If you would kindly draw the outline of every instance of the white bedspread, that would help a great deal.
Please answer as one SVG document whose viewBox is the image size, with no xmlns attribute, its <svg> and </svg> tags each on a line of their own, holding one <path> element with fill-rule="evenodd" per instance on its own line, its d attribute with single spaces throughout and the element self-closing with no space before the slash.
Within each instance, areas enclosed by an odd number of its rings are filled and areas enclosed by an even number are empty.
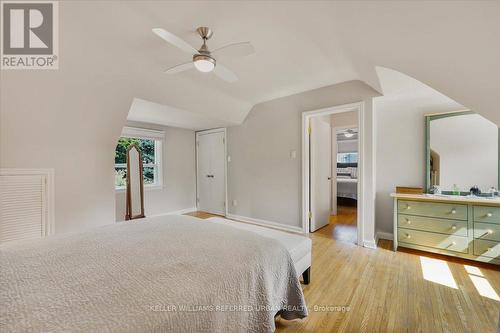
<svg viewBox="0 0 500 333">
<path fill-rule="evenodd" d="M 252 233 L 186 216 L 171 215 L 115 224 L 82 233 L 61 235 L 39 240 L 0 244 L 0 321 L 4 332 L 59 332 L 63 331 L 86 332 L 274 332 L 274 316 L 279 310 L 285 319 L 301 318 L 307 315 L 303 294 L 289 253 L 279 242 Z"/>
</svg>

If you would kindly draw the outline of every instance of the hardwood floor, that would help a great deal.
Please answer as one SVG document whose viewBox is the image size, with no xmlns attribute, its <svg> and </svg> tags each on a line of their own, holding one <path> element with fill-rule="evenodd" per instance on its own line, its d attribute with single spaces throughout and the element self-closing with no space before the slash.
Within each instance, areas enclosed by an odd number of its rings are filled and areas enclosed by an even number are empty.
<svg viewBox="0 0 500 333">
<path fill-rule="evenodd" d="M 337 215 L 330 216 L 330 223 L 326 226 L 316 231 L 315 234 L 335 239 L 335 240 L 347 242 L 354 244 L 357 242 L 357 207 L 353 206 L 339 206 L 338 209 Z"/>
<path fill-rule="evenodd" d="M 303 285 L 304 294 L 309 308 L 309 316 L 301 320 L 286 321 L 280 318 L 276 320 L 277 332 L 453 332 L 496 332 L 499 323 L 500 301 L 496 300 L 500 291 L 500 271 L 498 266 L 481 264 L 470 261 L 454 262 L 422 253 L 392 252 L 392 241 L 380 240 L 378 249 L 374 250 L 360 247 L 350 243 L 336 240 L 323 234 L 314 233 L 309 235 L 313 241 L 313 261 L 310 285 Z"/>
<path fill-rule="evenodd" d="M 205 212 L 199 211 L 195 211 L 195 212 L 184 214 L 187 215 L 200 218 L 202 219 L 206 219 L 212 217 L 223 217 L 221 216 Z"/>
</svg>

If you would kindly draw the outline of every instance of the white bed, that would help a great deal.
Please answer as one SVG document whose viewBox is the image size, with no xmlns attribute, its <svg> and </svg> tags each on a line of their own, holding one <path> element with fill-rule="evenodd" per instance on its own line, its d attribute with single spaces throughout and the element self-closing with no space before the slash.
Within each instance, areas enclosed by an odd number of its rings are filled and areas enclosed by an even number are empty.
<svg viewBox="0 0 500 333">
<path fill-rule="evenodd" d="M 278 314 L 285 319 L 303 318 L 308 315 L 296 267 L 301 271 L 308 259 L 301 255 L 303 247 L 290 252 L 284 245 L 292 239 L 281 235 L 278 241 L 269 237 L 274 231 L 266 229 L 268 236 L 262 237 L 254 226 L 252 232 L 243 231 L 247 226 L 236 223 L 229 227 L 225 221 L 207 221 L 187 216 L 169 215 L 119 223 L 79 233 L 52 236 L 44 239 L 0 244 L 0 321 L 4 332 L 94 332 L 98 331 L 115 332 L 273 332 L 275 328 L 274 316 Z M 303 257 L 296 262 L 291 257 Z"/>
<path fill-rule="evenodd" d="M 246 223 L 238 222 L 218 217 L 213 217 L 206 220 L 213 222 L 227 225 L 236 228 L 253 232 L 265 237 L 274 239 L 280 242 L 289 252 L 293 261 L 298 276 L 302 275 L 306 285 L 310 282 L 310 270 L 311 264 L 312 242 L 310 238 L 296 234 Z"/>
</svg>

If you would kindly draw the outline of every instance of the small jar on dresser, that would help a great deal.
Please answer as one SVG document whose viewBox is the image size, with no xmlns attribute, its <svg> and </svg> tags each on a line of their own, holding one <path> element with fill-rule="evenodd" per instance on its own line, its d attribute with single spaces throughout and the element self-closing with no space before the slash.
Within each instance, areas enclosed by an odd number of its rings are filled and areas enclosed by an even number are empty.
<svg viewBox="0 0 500 333">
<path fill-rule="evenodd" d="M 424 194 L 395 194 L 390 195 L 394 198 L 394 251 L 401 247 L 409 248 L 496 264 L 500 264 L 500 199 Z"/>
</svg>

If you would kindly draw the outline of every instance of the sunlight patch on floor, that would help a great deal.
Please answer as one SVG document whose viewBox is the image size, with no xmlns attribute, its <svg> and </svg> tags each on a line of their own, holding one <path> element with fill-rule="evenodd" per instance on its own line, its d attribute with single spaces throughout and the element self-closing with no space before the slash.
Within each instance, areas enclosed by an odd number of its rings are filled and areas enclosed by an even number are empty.
<svg viewBox="0 0 500 333">
<path fill-rule="evenodd" d="M 472 266 L 463 265 L 476 289 L 481 296 L 489 298 L 500 302 L 500 298 L 488 280 L 484 276 L 480 269 Z"/>
<path fill-rule="evenodd" d="M 466 265 L 464 265 L 464 267 L 468 274 L 470 274 L 482 277 L 484 276 L 480 269 L 477 267 Z"/>
<path fill-rule="evenodd" d="M 480 295 L 497 301 L 500 301 L 500 299 L 498 295 L 491 285 L 488 280 L 483 277 L 481 277 L 473 275 L 469 275 L 469 276 L 477 290 Z"/>
<path fill-rule="evenodd" d="M 420 260 L 424 279 L 426 280 L 456 289 L 458 289 L 457 285 L 454 279 L 450 269 L 448 265 L 445 261 L 441 260 L 424 257 L 420 256 Z"/>
</svg>

